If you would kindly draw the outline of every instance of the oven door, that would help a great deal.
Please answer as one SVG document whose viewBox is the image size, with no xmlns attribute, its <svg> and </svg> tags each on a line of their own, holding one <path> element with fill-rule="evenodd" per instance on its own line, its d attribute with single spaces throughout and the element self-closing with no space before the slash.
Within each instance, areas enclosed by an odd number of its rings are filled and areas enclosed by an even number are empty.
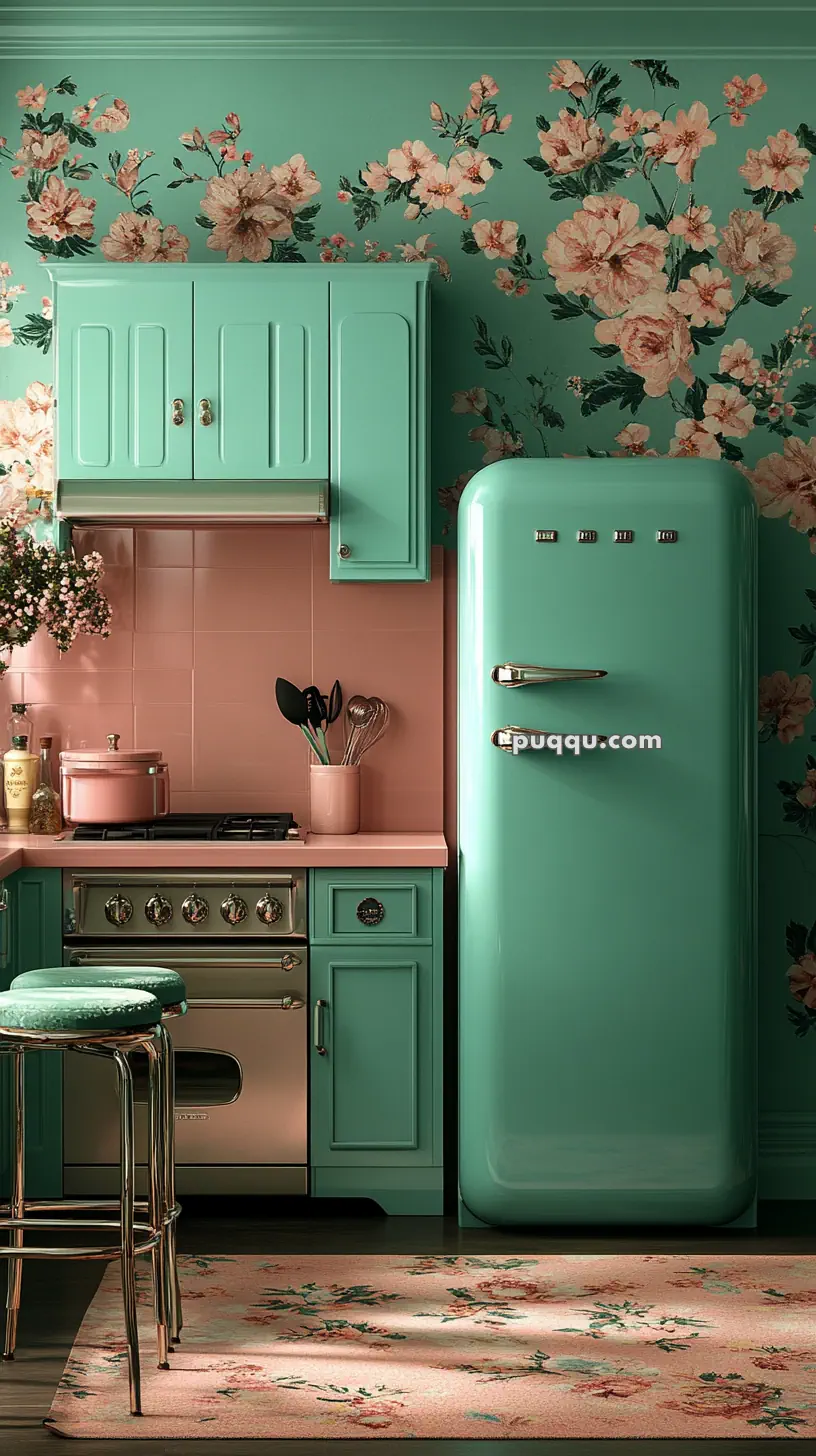
<svg viewBox="0 0 816 1456">
<path fill-rule="evenodd" d="M 188 1013 L 167 1022 L 176 1055 L 176 1160 L 178 1185 L 181 1192 L 305 1191 L 307 1154 L 307 1030 L 308 970 L 306 946 L 289 942 L 277 949 L 265 944 L 254 953 L 244 945 L 234 951 L 172 945 L 166 955 L 154 941 L 149 946 L 97 945 L 92 948 L 66 948 L 65 963 L 74 966 L 153 964 L 180 971 L 188 990 Z M 108 1190 L 114 1186 L 118 1157 L 118 1108 L 112 1067 L 101 1059 L 70 1052 L 64 1058 L 64 1150 L 66 1194 Z M 146 1163 L 147 1109 L 147 1070 L 145 1053 L 133 1055 L 136 1108 L 136 1164 Z M 271 1169 L 281 1170 L 281 1177 L 267 1176 Z"/>
</svg>

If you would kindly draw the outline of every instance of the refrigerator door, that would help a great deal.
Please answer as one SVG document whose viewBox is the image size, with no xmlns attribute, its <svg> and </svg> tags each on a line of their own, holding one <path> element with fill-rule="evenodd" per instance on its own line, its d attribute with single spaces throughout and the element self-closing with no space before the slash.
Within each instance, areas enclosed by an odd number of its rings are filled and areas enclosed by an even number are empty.
<svg viewBox="0 0 816 1456">
<path fill-rule="evenodd" d="M 751 1206 L 756 1177 L 754 901 L 755 697 L 755 513 L 746 481 L 723 462 L 653 459 L 500 461 L 479 472 L 463 495 L 459 520 L 460 1191 L 464 1209 L 489 1224 L 730 1222 Z M 503 751 L 491 738 L 508 725 L 555 734 L 605 735 L 611 742 L 587 751 Z M 660 735 L 661 748 L 615 747 L 615 735 Z M 560 678 L 555 668 L 607 674 Z"/>
</svg>

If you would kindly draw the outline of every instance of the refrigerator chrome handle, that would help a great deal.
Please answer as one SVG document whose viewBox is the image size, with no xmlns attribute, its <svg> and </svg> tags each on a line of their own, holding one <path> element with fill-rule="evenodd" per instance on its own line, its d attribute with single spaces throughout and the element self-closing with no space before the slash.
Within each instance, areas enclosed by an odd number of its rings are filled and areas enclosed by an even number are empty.
<svg viewBox="0 0 816 1456">
<path fill-rule="evenodd" d="M 530 737 L 534 736 L 547 738 L 552 730 L 547 730 L 536 728 L 524 728 L 517 725 L 505 725 L 504 727 L 496 730 L 491 734 L 490 740 L 493 745 L 508 753 L 512 753 L 512 734 L 524 734 Z M 596 737 L 599 743 L 604 743 L 608 741 L 608 735 L 602 734 L 582 735 Z M 563 733 L 559 733 L 558 737 L 564 737 Z"/>
<path fill-rule="evenodd" d="M 552 668 L 509 662 L 494 667 L 491 674 L 492 680 L 499 685 L 512 688 L 528 685 L 545 684 L 552 682 L 597 679 L 607 675 L 606 670 Z"/>
</svg>

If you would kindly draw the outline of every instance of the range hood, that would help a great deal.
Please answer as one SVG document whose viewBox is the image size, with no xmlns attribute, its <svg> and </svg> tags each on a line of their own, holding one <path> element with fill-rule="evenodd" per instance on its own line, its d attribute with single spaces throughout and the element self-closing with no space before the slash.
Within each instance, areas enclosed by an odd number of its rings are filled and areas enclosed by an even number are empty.
<svg viewBox="0 0 816 1456">
<path fill-rule="evenodd" d="M 329 485 L 327 480 L 161 480 L 129 479 L 106 480 L 60 480 L 57 489 L 57 518 L 71 524 L 116 524 L 120 525 L 177 524 L 296 524 L 329 521 Z"/>
</svg>

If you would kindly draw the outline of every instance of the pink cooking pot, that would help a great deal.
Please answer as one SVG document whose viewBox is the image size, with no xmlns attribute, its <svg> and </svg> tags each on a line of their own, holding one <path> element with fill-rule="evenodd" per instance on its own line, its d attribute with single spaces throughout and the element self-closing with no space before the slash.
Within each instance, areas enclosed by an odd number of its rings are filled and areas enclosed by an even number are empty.
<svg viewBox="0 0 816 1456">
<path fill-rule="evenodd" d="M 73 750 L 60 753 L 61 794 L 64 818 L 68 824 L 125 823 L 150 821 L 169 813 L 169 769 L 158 750 L 118 750 L 118 734 L 109 734 L 107 750 Z"/>
</svg>

